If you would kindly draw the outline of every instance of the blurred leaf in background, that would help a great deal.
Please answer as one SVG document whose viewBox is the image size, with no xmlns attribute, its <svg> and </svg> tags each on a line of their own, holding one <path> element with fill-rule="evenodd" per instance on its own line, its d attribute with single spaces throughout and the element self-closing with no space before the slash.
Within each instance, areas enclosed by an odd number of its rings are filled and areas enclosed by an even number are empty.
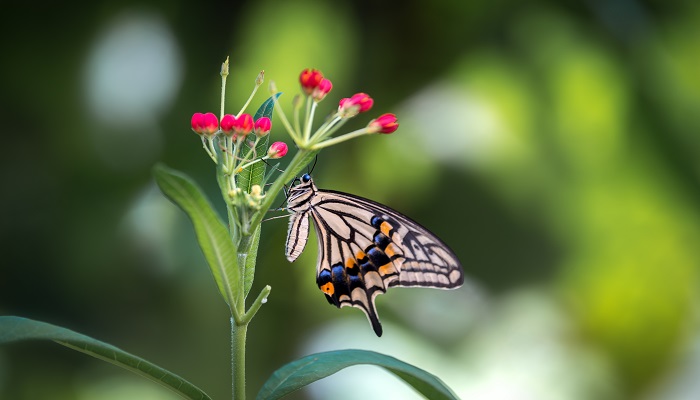
<svg viewBox="0 0 700 400">
<path fill-rule="evenodd" d="M 4 59 L 0 76 L 0 116 L 5 123 L 0 159 L 0 228 L 3 255 L 0 267 L 0 312 L 39 319 L 76 329 L 160 364 L 186 377 L 216 398 L 226 398 L 230 385 L 226 311 L 184 216 L 155 191 L 149 169 L 159 160 L 193 175 L 213 199 L 217 192 L 213 168 L 186 123 L 193 112 L 218 111 L 218 66 L 228 54 L 232 59 L 226 112 L 237 113 L 262 68 L 283 93 L 281 104 L 289 113 L 302 68 L 320 68 L 335 86 L 317 112 L 329 112 L 339 98 L 366 91 L 376 100 L 373 112 L 396 112 L 402 125 L 397 134 L 357 140 L 322 152 L 313 175 L 319 187 L 349 192 L 379 201 L 414 218 L 440 236 L 459 256 L 472 283 L 455 292 L 397 290 L 377 301 L 386 329 L 381 340 L 372 335 L 361 312 L 327 306 L 314 282 L 315 240 L 294 265 L 283 259 L 286 220 L 264 223 L 255 286 L 271 285 L 274 292 L 250 329 L 248 370 L 251 395 L 277 367 L 309 352 L 354 347 L 386 352 L 438 375 L 464 399 L 686 399 L 700 396 L 697 311 L 700 226 L 700 143 L 699 6 L 690 1 L 470 2 L 264 1 L 251 2 L 99 2 L 71 10 L 60 4 L 3 7 L 8 16 L 0 29 Z M 0 349 L 0 399 L 161 398 L 170 394 L 115 369 L 52 346 L 23 345 Z M 343 399 L 419 396 L 373 367 L 350 368 L 289 397 L 321 400 L 328 389 L 363 379 L 374 391 L 345 390 Z M 273 120 L 273 140 L 288 140 L 277 119 Z M 365 125 L 373 116 L 347 124 L 348 130 Z M 252 108 L 270 95 L 261 89 Z"/>
</svg>

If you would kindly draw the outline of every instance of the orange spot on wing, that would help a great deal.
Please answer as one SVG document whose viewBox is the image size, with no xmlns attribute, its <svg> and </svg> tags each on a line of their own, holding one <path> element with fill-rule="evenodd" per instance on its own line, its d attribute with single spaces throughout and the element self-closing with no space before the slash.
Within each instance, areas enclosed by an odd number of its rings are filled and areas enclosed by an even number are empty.
<svg viewBox="0 0 700 400">
<path fill-rule="evenodd" d="M 393 228 L 388 222 L 385 221 L 381 223 L 380 227 L 380 231 L 385 235 L 388 237 L 392 237 L 390 233 Z"/>
<path fill-rule="evenodd" d="M 355 259 L 351 258 L 348 258 L 345 265 L 347 269 L 352 269 L 356 267 L 357 267 L 357 265 Z"/>
<path fill-rule="evenodd" d="M 394 273 L 396 271 L 392 263 L 388 263 L 382 266 L 378 269 L 379 273 L 383 276 Z"/>
<path fill-rule="evenodd" d="M 366 256 L 366 254 L 362 251 L 361 250 L 357 252 L 356 257 L 357 260 L 361 260 L 365 258 Z"/>
<path fill-rule="evenodd" d="M 391 258 L 392 257 L 396 254 L 396 252 L 392 243 L 390 243 L 384 250 L 384 251 L 387 256 Z"/>
<path fill-rule="evenodd" d="M 334 287 L 332 283 L 330 282 L 327 283 L 319 287 L 325 293 L 332 296 L 334 293 Z"/>
</svg>

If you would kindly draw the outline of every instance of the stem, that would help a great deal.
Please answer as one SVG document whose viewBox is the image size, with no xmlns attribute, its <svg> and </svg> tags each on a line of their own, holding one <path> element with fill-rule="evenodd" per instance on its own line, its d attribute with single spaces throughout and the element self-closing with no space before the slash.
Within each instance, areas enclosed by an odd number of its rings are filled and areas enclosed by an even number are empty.
<svg viewBox="0 0 700 400">
<path fill-rule="evenodd" d="M 268 297 L 271 290 L 271 286 L 267 285 L 262 290 L 254 302 L 246 313 L 242 318 L 242 322 L 247 323 L 254 317 L 260 307 L 266 302 Z"/>
<path fill-rule="evenodd" d="M 294 122 L 294 127 L 295 131 L 301 134 L 300 122 L 299 115 L 301 104 L 300 98 L 296 97 L 295 96 L 295 100 L 298 99 L 300 100 L 297 103 L 293 104 Z M 293 102 L 294 103 L 294 99 Z"/>
<path fill-rule="evenodd" d="M 236 172 L 238 172 L 245 168 L 246 168 L 260 161 L 265 160 L 269 158 L 269 156 L 264 156 L 264 157 L 256 159 L 243 165 L 238 167 L 236 170 Z"/>
<path fill-rule="evenodd" d="M 313 122 L 313 116 L 315 108 L 316 103 L 312 101 L 312 97 L 308 95 L 307 100 L 305 116 L 305 120 L 306 122 L 303 135 L 304 140 L 307 142 L 309 141 L 310 137 L 311 126 Z"/>
<path fill-rule="evenodd" d="M 222 75 L 221 95 L 220 106 L 220 115 L 219 120 L 223 119 L 224 113 L 225 94 L 226 88 L 226 83 L 227 75 Z"/>
<path fill-rule="evenodd" d="M 350 139 L 368 134 L 367 128 L 363 128 L 357 130 L 350 133 L 345 134 L 341 136 L 326 140 L 322 142 L 312 145 L 311 148 L 315 150 L 319 150 L 325 147 L 333 145 Z"/>
<path fill-rule="evenodd" d="M 203 146 L 203 147 L 212 160 L 216 163 L 217 163 L 216 155 L 211 151 L 211 139 L 205 138 L 203 135 L 201 138 Z"/>
<path fill-rule="evenodd" d="M 324 131 L 320 131 L 319 134 L 315 135 L 313 139 L 313 143 L 318 143 L 337 132 L 340 128 L 346 124 L 349 119 L 337 116 L 332 119 L 330 123 L 326 126 Z"/>
<path fill-rule="evenodd" d="M 299 143 L 301 138 L 299 138 L 287 119 L 275 94 L 272 95 L 276 111 L 282 123 L 287 131 L 294 141 L 295 143 Z M 301 132 L 298 133 L 301 134 Z"/>
<path fill-rule="evenodd" d="M 260 85 L 256 84 L 251 94 L 246 102 L 243 106 L 242 108 L 236 116 L 238 118 L 245 110 L 248 106 L 252 100 L 258 89 Z"/>
<path fill-rule="evenodd" d="M 231 350 L 232 382 L 232 389 L 233 399 L 238 400 L 245 400 L 245 364 L 246 338 L 248 323 L 237 323 L 231 318 Z"/>
</svg>

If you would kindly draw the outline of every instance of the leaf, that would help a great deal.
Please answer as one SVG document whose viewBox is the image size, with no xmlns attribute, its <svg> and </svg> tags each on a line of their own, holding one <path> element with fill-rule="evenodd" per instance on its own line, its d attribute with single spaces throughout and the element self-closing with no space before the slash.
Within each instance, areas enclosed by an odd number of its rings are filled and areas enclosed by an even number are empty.
<svg viewBox="0 0 700 400">
<path fill-rule="evenodd" d="M 239 274 L 237 268 L 236 249 L 229 235 L 228 230 L 197 185 L 182 173 L 159 164 L 154 167 L 153 172 L 156 182 L 165 195 L 185 212 L 193 223 L 199 245 L 207 261 L 219 289 L 225 301 L 229 303 L 229 297 L 233 299 L 233 289 L 238 288 Z"/>
<path fill-rule="evenodd" d="M 245 263 L 244 280 L 244 296 L 247 297 L 253 284 L 254 278 L 257 255 L 257 250 L 259 246 L 259 242 L 261 231 L 261 225 L 258 225 L 256 229 L 253 233 L 251 238 L 252 242 L 250 245 L 250 249 Z"/>
<path fill-rule="evenodd" d="M 437 377 L 423 370 L 392 357 L 371 351 L 359 350 L 340 350 L 310 355 L 292 362 L 275 371 L 262 387 L 256 398 L 258 400 L 271 400 L 278 399 L 311 383 L 331 375 L 347 367 L 360 364 L 369 364 L 381 367 L 394 374 L 430 400 L 459 400 L 457 396 Z"/>
<path fill-rule="evenodd" d="M 247 297 L 253 282 L 260 236 L 261 230 L 259 226 L 254 228 L 248 249 L 239 249 L 247 252 L 244 271 L 244 282 L 245 286 L 244 295 Z M 249 194 L 253 185 L 262 185 L 265 177 L 266 164 L 263 162 L 258 162 L 246 168 L 238 174 L 238 186 Z M 262 117 L 267 117 L 271 119 L 274 108 L 274 99 L 279 97 L 282 93 L 278 93 L 267 99 L 259 108 L 253 117 L 255 121 Z M 266 155 L 270 136 L 268 135 L 259 141 L 255 149 L 255 153 L 259 156 Z M 250 149 L 247 144 L 242 149 L 242 154 L 246 154 Z"/>
<path fill-rule="evenodd" d="M 200 400 L 206 399 L 211 400 L 208 395 L 191 383 L 177 375 L 143 359 L 126 352 L 116 347 L 68 329 L 47 323 L 14 316 L 0 316 L 0 345 L 29 340 L 50 340 L 75 350 L 121 367 L 158 383 L 173 391 L 184 398 Z"/>
</svg>

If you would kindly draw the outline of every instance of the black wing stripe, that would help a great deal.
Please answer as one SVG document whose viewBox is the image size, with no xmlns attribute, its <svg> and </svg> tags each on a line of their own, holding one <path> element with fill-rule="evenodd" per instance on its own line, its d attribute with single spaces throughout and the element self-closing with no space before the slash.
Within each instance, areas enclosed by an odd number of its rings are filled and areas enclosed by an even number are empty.
<svg viewBox="0 0 700 400">
<path fill-rule="evenodd" d="M 331 304 L 341 307 L 349 306 L 360 308 L 366 315 L 376 333 L 380 336 L 382 331 L 375 305 L 375 299 L 390 287 L 403 286 L 417 286 L 441 288 L 452 288 L 460 286 L 463 281 L 462 267 L 453 251 L 442 241 L 413 220 L 376 202 L 341 192 L 318 190 L 308 199 L 298 199 L 301 204 L 308 204 L 307 213 L 311 214 L 319 243 L 319 257 L 317 267 L 317 282 Z"/>
</svg>

